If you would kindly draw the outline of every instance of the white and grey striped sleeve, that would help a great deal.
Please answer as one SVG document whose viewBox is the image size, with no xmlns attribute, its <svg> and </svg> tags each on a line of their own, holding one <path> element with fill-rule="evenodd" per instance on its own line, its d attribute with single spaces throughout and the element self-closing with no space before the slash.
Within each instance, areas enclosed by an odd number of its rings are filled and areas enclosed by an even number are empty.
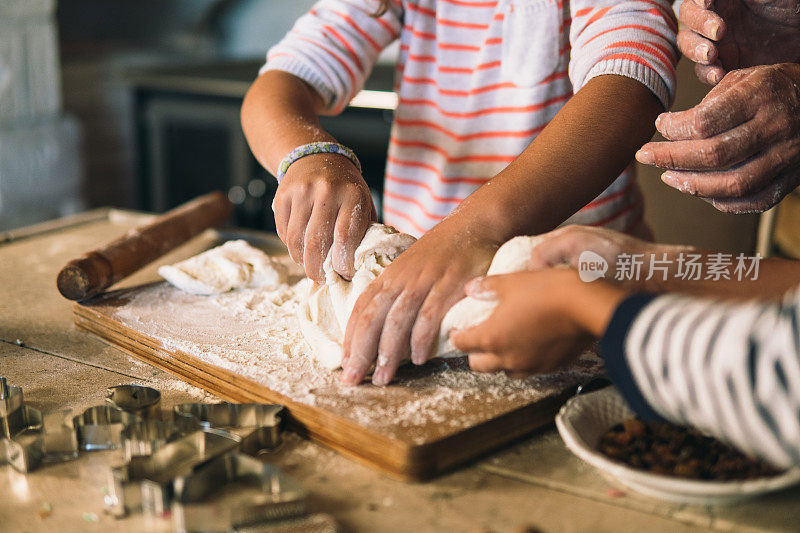
<svg viewBox="0 0 800 533">
<path fill-rule="evenodd" d="M 746 453 L 763 458 L 778 467 L 800 466 L 800 289 L 795 289 L 780 302 L 722 302 L 718 300 L 678 295 L 652 296 L 634 295 L 619 306 L 601 342 L 601 347 L 609 374 L 633 409 L 645 418 L 662 418 L 676 423 L 694 426 L 734 445 Z"/>
</svg>

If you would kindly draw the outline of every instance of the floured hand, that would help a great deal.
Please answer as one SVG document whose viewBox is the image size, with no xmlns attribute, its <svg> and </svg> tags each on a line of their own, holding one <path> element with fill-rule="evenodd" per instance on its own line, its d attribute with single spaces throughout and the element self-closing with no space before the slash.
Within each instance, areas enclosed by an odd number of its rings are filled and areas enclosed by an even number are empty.
<svg viewBox="0 0 800 533">
<path fill-rule="evenodd" d="M 448 309 L 464 296 L 463 287 L 468 280 L 485 272 L 496 249 L 496 244 L 470 236 L 470 232 L 448 218 L 426 234 L 391 264 L 364 292 L 357 300 L 345 332 L 343 370 L 342 382 L 346 384 L 359 384 L 372 366 L 376 366 L 372 380 L 375 384 L 384 385 L 389 383 L 402 360 L 410 357 L 415 364 L 422 364 L 434 354 L 441 322 Z"/>
<path fill-rule="evenodd" d="M 391 227 L 375 223 L 370 226 L 354 254 L 354 273 L 350 280 L 344 278 L 335 271 L 332 264 L 332 255 L 330 251 L 323 264 L 325 282 L 310 284 L 308 292 L 301 302 L 296 313 L 299 325 L 315 359 L 325 367 L 333 369 L 341 366 L 343 357 L 342 347 L 345 329 L 356 300 L 383 271 L 386 267 L 415 242 L 415 237 L 401 233 Z"/>
<path fill-rule="evenodd" d="M 615 309 L 627 294 L 624 290 L 600 281 L 583 283 L 575 271 L 568 269 L 549 269 L 541 271 L 531 271 L 476 279 L 467 285 L 467 294 L 473 298 L 496 302 L 496 309 L 486 320 L 471 328 L 452 332 L 451 339 L 457 348 L 469 354 L 470 365 L 473 370 L 483 372 L 504 371 L 511 375 L 520 377 L 537 373 L 549 373 L 575 359 L 594 337 L 602 335 Z"/>
<path fill-rule="evenodd" d="M 787 62 L 797 62 L 800 58 L 800 0 L 686 0 L 680 6 L 680 20 L 685 26 L 678 32 L 678 46 L 687 58 L 696 63 L 695 68 L 698 78 L 703 82 L 713 85 L 721 81 L 726 73 L 736 69 Z"/>
<path fill-rule="evenodd" d="M 377 218 L 368 187 L 357 169 L 346 157 L 335 154 L 314 154 L 300 159 L 291 165 L 277 190 L 273 204 L 277 234 L 287 246 L 292 259 L 303 266 L 308 277 L 320 283 L 324 281 L 323 263 L 330 250 L 334 271 L 348 279 L 355 273 L 353 256 L 370 223 Z"/>
<path fill-rule="evenodd" d="M 761 212 L 773 206 L 800 184 L 800 64 L 783 63 L 738 70 L 730 73 L 695 107 L 686 111 L 662 114 L 655 123 L 668 142 L 649 142 L 635 155 L 639 162 L 669 169 L 661 176 L 664 183 L 683 192 L 700 197 L 721 211 L 734 213 Z"/>
</svg>

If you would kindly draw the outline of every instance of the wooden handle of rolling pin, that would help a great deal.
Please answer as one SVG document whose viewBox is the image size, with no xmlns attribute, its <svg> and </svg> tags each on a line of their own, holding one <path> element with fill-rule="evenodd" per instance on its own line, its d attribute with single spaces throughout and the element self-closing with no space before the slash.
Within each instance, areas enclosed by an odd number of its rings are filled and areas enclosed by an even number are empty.
<svg viewBox="0 0 800 533">
<path fill-rule="evenodd" d="M 105 289 L 160 257 L 208 228 L 218 225 L 227 218 L 233 206 L 222 192 L 212 192 L 190 201 L 160 216 L 152 222 L 129 231 L 123 236 L 68 263 L 58 274 L 57 286 L 63 296 L 72 300 L 84 300 L 100 293 Z"/>
</svg>

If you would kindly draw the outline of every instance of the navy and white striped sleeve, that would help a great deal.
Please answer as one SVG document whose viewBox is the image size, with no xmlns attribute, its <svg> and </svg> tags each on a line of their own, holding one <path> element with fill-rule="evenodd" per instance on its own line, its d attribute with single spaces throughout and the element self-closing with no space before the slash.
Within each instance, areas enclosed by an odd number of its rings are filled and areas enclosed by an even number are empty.
<svg viewBox="0 0 800 533">
<path fill-rule="evenodd" d="M 601 342 L 601 348 L 610 376 L 633 409 L 644 418 L 661 418 L 680 424 L 691 425 L 732 444 L 746 453 L 762 458 L 781 469 L 800 464 L 800 289 L 795 289 L 779 302 L 722 302 L 717 300 L 679 295 L 651 296 L 636 295 L 629 298 L 618 307 Z"/>
</svg>

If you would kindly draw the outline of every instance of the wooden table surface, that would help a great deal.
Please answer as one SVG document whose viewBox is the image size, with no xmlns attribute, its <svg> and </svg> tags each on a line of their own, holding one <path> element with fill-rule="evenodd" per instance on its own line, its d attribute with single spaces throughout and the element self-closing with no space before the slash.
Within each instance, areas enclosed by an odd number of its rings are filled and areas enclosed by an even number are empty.
<svg viewBox="0 0 800 533">
<path fill-rule="evenodd" d="M 347 531 L 476 531 L 511 532 L 528 525 L 540 531 L 683 532 L 704 530 L 759 531 L 798 531 L 800 521 L 799 488 L 728 507 L 699 507 L 664 503 L 629 493 L 620 496 L 596 471 L 570 454 L 552 427 L 490 456 L 425 484 L 395 482 L 328 450 L 291 434 L 273 460 L 309 491 L 312 511 L 332 514 Z M 70 407 L 76 410 L 102 403 L 107 386 L 135 382 L 162 389 L 164 409 L 185 401 L 217 401 L 214 397 L 138 361 L 72 325 L 71 303 L 60 297 L 55 286 L 56 273 L 67 260 L 141 222 L 143 216 L 122 212 L 101 210 L 27 230 L 0 235 L 0 375 L 24 389 L 26 402 L 39 409 Z M 118 521 L 103 513 L 103 494 L 108 468 L 122 462 L 120 451 L 83 453 L 76 461 L 44 467 L 24 476 L 8 466 L 0 466 L 0 531 L 171 531 L 171 522 L 135 516 Z M 203 248 L 202 236 L 163 259 L 162 263 L 185 257 Z M 119 286 L 132 285 L 155 279 L 154 265 Z"/>
</svg>

